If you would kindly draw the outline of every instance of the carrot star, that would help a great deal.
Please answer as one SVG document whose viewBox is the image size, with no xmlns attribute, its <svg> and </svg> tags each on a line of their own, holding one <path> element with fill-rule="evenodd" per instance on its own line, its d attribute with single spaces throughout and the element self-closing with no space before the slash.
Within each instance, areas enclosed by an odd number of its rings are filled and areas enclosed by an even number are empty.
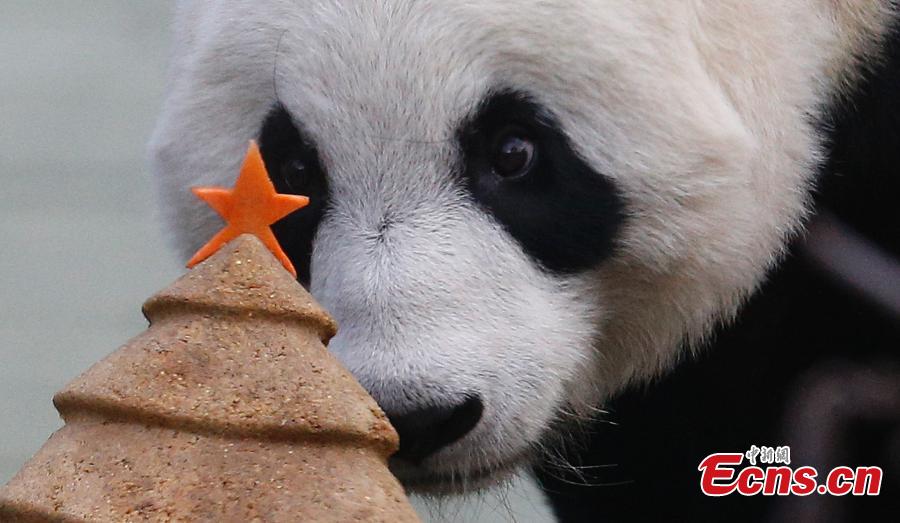
<svg viewBox="0 0 900 523">
<path fill-rule="evenodd" d="M 294 277 L 298 276 L 295 268 L 280 246 L 270 226 L 282 218 L 310 203 L 308 197 L 295 195 L 278 194 L 269 178 L 257 144 L 251 142 L 239 176 L 233 189 L 214 187 L 202 187 L 192 188 L 192 192 L 216 211 L 227 223 L 226 227 L 220 231 L 192 257 L 186 267 L 191 268 L 213 254 L 227 243 L 242 234 L 249 233 L 256 235 Z"/>
</svg>

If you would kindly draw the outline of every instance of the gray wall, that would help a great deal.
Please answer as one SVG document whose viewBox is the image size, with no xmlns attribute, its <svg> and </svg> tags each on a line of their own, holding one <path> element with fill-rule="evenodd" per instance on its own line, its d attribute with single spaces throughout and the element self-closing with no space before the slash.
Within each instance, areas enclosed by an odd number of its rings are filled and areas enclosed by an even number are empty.
<svg viewBox="0 0 900 523">
<path fill-rule="evenodd" d="M 167 48 L 170 1 L 81 0 L 0 0 L 0 325 L 0 484 L 5 483 L 61 423 L 49 400 L 55 390 L 147 326 L 140 312 L 141 302 L 183 272 L 166 245 L 154 215 L 154 198 L 143 150 L 160 104 Z M 419 504 L 427 521 L 549 521 L 548 512 L 530 482 L 521 482 L 511 488 L 464 503 L 452 502 L 430 509 Z"/>
</svg>

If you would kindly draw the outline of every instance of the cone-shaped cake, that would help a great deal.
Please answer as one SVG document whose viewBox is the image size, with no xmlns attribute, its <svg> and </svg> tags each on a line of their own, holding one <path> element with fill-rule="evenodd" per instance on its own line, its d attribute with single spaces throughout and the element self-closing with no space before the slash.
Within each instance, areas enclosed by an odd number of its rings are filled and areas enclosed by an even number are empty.
<svg viewBox="0 0 900 523">
<path fill-rule="evenodd" d="M 397 449 L 397 436 L 376 404 L 323 346 L 337 330 L 334 322 L 255 237 L 243 235 L 145 304 L 144 311 L 151 324 L 147 331 L 87 371 L 55 396 L 54 402 L 66 423 L 0 492 L 0 521 L 211 521 L 216 522 L 289 521 L 418 521 L 400 485 L 386 467 L 387 457 Z"/>
</svg>

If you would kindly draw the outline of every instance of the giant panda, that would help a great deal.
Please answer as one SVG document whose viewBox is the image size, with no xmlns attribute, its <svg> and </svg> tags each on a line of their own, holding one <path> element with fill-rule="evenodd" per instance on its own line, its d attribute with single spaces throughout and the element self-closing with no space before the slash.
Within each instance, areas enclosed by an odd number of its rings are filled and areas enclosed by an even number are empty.
<svg viewBox="0 0 900 523">
<path fill-rule="evenodd" d="M 854 294 L 816 266 L 807 233 L 824 216 L 857 232 L 897 254 L 898 45 L 895 8 L 889 0 L 469 0 L 458 2 L 434 0 L 180 0 L 166 101 L 149 150 L 168 229 L 186 258 L 221 225 L 186 189 L 196 185 L 230 185 L 250 139 L 256 139 L 277 190 L 311 196 L 311 205 L 276 224 L 275 233 L 299 270 L 299 279 L 341 325 L 328 347 L 378 401 L 400 433 L 402 446 L 390 465 L 410 491 L 443 494 L 490 488 L 521 469 L 534 469 L 561 520 L 756 520 L 773 515 L 769 503 L 704 498 L 699 492 L 697 466 L 704 455 L 778 442 L 793 379 L 822 354 L 890 355 L 899 338 L 896 317 Z"/>
</svg>

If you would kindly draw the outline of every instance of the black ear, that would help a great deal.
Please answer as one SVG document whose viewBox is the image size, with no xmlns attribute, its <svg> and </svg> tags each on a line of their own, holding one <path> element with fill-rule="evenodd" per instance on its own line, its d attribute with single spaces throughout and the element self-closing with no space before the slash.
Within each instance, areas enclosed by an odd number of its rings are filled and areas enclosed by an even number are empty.
<svg viewBox="0 0 900 523">
<path fill-rule="evenodd" d="M 260 150 L 270 177 L 279 193 L 300 194 L 310 197 L 310 204 L 273 225 L 273 230 L 282 247 L 296 268 L 300 282 L 308 287 L 310 280 L 310 265 L 314 238 L 319 224 L 328 207 L 328 188 L 326 175 L 321 166 L 315 146 L 304 134 L 284 107 L 277 105 L 268 115 L 259 134 Z"/>
</svg>

